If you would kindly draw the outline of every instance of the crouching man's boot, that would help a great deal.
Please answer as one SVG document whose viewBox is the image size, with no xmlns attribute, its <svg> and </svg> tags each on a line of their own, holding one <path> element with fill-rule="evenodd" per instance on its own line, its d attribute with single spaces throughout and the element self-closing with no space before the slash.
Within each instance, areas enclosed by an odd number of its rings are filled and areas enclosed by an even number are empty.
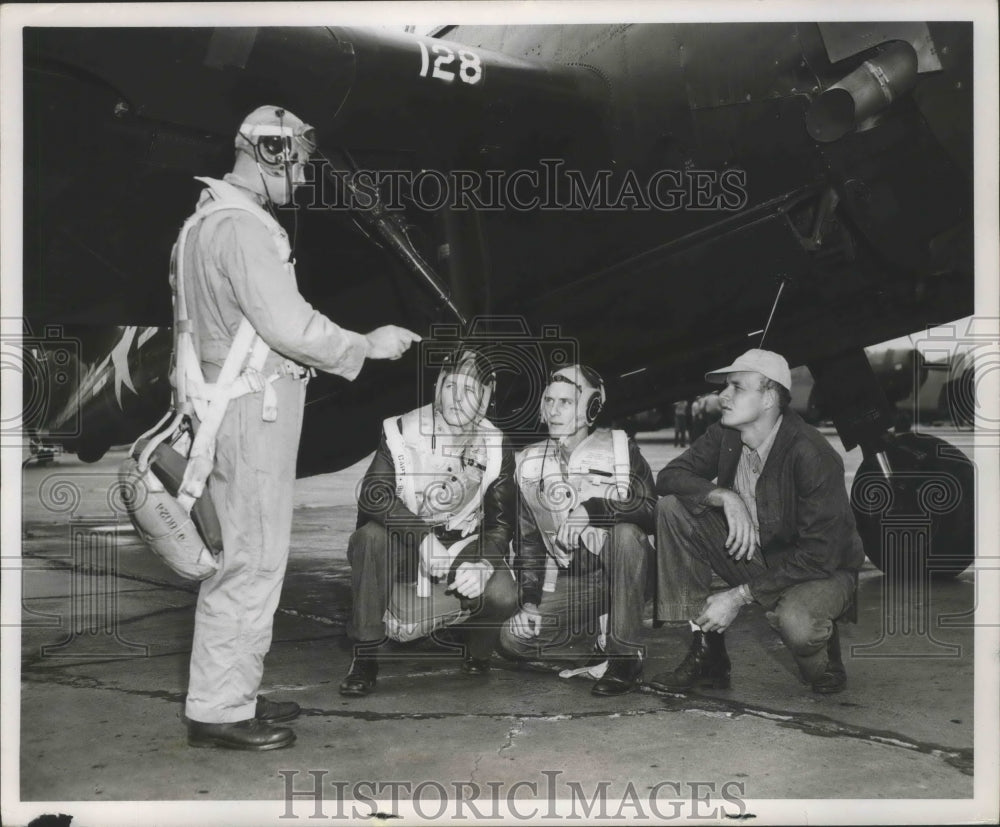
<svg viewBox="0 0 1000 827">
<path fill-rule="evenodd" d="M 659 674 L 648 681 L 648 685 L 662 690 L 675 691 L 682 691 L 697 687 L 708 687 L 716 689 L 728 689 L 730 685 L 731 663 L 726 651 L 723 634 L 716 632 L 704 632 L 699 630 L 694 632 L 691 646 L 685 658 L 679 666 L 672 671 Z"/>
<path fill-rule="evenodd" d="M 596 696 L 615 696 L 624 694 L 634 691 L 639 685 L 642 673 L 643 663 L 641 656 L 637 652 L 633 654 L 610 658 L 607 662 L 608 666 L 601 678 L 592 686 L 591 693 Z"/>
<path fill-rule="evenodd" d="M 357 649 L 349 672 L 338 688 L 341 696 L 356 697 L 366 696 L 374 690 L 378 673 L 378 664 L 375 650 L 367 650 Z"/>
<path fill-rule="evenodd" d="M 843 691 L 846 687 L 847 682 L 846 675 L 846 670 L 842 661 L 838 628 L 834 622 L 832 634 L 827 643 L 827 649 L 828 663 L 823 673 L 811 682 L 812 691 L 821 694 L 833 694 Z"/>
</svg>

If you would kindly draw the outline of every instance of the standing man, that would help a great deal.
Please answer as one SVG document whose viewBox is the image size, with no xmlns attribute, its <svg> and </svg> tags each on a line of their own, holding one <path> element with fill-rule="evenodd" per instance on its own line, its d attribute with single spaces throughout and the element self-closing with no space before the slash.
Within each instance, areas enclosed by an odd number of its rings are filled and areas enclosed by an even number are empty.
<svg viewBox="0 0 1000 827">
<path fill-rule="evenodd" d="M 596 372 L 577 364 L 553 372 L 541 402 L 541 417 L 549 432 L 548 438 L 525 449 L 518 457 L 519 531 L 515 546 L 515 566 L 520 578 L 521 609 L 502 630 L 501 648 L 514 657 L 528 657 L 566 641 L 589 626 L 598 638 L 589 666 L 608 660 L 608 666 L 591 691 L 598 696 L 622 695 L 635 689 L 642 672 L 642 646 L 636 643 L 650 584 L 649 569 L 654 554 L 646 535 L 652 531 L 655 502 L 652 473 L 635 442 L 622 431 L 593 427 L 605 400 L 604 383 Z M 598 626 L 609 620 L 607 634 L 597 634 Z"/>
<path fill-rule="evenodd" d="M 391 324 L 364 335 L 341 328 L 310 306 L 298 292 L 287 236 L 273 216 L 273 206 L 289 204 L 294 188 L 303 182 L 303 167 L 316 147 L 314 130 L 289 111 L 266 105 L 253 111 L 238 129 L 234 168 L 223 180 L 201 179 L 207 186 L 175 247 L 172 274 L 185 292 L 190 328 L 205 381 L 216 380 L 244 316 L 263 343 L 254 352 L 266 356 L 256 374 L 260 391 L 231 400 L 217 434 L 215 461 L 208 489 L 222 526 L 223 546 L 220 569 L 201 584 L 197 601 L 186 710 L 189 745 L 264 751 L 289 746 L 296 738 L 291 728 L 273 726 L 298 716 L 298 704 L 273 702 L 257 695 L 288 558 L 297 450 L 309 367 L 354 379 L 367 359 L 398 359 L 420 336 Z"/>
<path fill-rule="evenodd" d="M 687 400 L 681 400 L 674 403 L 673 409 L 674 421 L 674 433 L 673 446 L 684 447 L 687 445 L 688 427 L 688 413 L 689 404 Z"/>
<path fill-rule="evenodd" d="M 408 642 L 443 627 L 461 623 L 466 633 L 462 673 L 472 677 L 487 677 L 500 626 L 517 608 L 515 583 L 506 559 L 514 522 L 514 455 L 501 431 L 486 418 L 495 383 L 495 374 L 485 355 L 460 345 L 441 367 L 432 404 L 384 421 L 382 440 L 360 486 L 358 527 L 349 540 L 353 603 L 349 634 L 356 643 L 351 669 L 339 687 L 340 695 L 358 698 L 374 691 L 378 673 L 377 647 L 387 638 Z"/>
<path fill-rule="evenodd" d="M 669 621 L 691 621 L 694 638 L 685 660 L 674 670 L 654 677 L 649 685 L 678 692 L 703 684 L 726 689 L 730 682 L 730 663 L 722 636 L 744 605 L 756 602 L 764 607 L 769 621 L 793 655 L 803 678 L 818 694 L 842 691 L 847 684 L 835 622 L 851 605 L 864 554 L 846 492 L 843 461 L 825 438 L 790 409 L 791 376 L 786 360 L 777 353 L 756 349 L 745 352 L 731 365 L 705 375 L 708 381 L 726 383 L 719 396 L 723 418 L 658 474 L 657 540 L 659 617 Z M 710 594 L 713 572 L 729 583 L 730 589 Z"/>
</svg>

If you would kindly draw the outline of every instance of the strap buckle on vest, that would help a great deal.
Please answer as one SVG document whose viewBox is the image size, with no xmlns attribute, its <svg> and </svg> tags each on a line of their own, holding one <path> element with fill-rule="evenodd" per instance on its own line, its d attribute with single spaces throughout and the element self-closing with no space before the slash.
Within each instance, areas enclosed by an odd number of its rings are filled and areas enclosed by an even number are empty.
<svg viewBox="0 0 1000 827">
<path fill-rule="evenodd" d="M 276 371 L 277 376 L 281 377 L 286 376 L 306 380 L 310 379 L 316 375 L 315 369 L 301 365 L 290 360 L 286 359 L 281 362 Z"/>
</svg>

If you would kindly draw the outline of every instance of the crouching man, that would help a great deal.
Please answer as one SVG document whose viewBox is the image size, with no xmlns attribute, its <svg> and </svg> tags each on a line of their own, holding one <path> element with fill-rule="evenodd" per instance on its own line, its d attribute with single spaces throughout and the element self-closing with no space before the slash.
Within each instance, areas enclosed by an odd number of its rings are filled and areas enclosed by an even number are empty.
<svg viewBox="0 0 1000 827">
<path fill-rule="evenodd" d="M 573 365 L 554 372 L 543 394 L 540 415 L 550 434 L 545 440 L 528 447 L 518 456 L 519 528 L 515 546 L 515 562 L 521 593 L 521 609 L 501 631 L 501 650 L 512 657 L 539 657 L 579 633 L 589 631 L 598 638 L 588 668 L 607 662 L 603 675 L 596 667 L 589 673 L 600 678 L 592 687 L 593 695 L 620 695 L 634 690 L 642 673 L 642 646 L 636 642 L 651 581 L 649 571 L 654 555 L 646 535 L 652 530 L 655 501 L 652 473 L 636 444 L 623 432 L 593 427 L 605 398 L 602 378 L 589 368 Z"/>
<path fill-rule="evenodd" d="M 461 623 L 466 631 L 463 673 L 485 677 L 501 625 L 517 609 L 516 586 L 506 559 L 513 528 L 515 495 L 513 454 L 501 432 L 485 418 L 495 382 L 495 374 L 484 355 L 460 347 L 446 362 L 438 378 L 433 403 L 384 422 L 381 442 L 361 485 L 359 499 L 359 526 L 349 539 L 348 556 L 352 571 L 353 608 L 348 632 L 356 642 L 352 667 L 338 689 L 345 696 L 365 696 L 375 688 L 378 671 L 376 649 L 387 637 L 403 642 L 427 635 L 437 629 Z"/>
<path fill-rule="evenodd" d="M 787 360 L 773 352 L 753 349 L 740 356 L 732 365 L 706 374 L 706 380 L 726 383 L 720 397 L 722 420 L 657 475 L 657 493 L 664 495 L 657 506 L 658 616 L 667 621 L 691 621 L 694 634 L 690 650 L 677 669 L 651 678 L 650 686 L 675 691 L 705 685 L 723 689 L 730 685 L 730 664 L 722 636 L 744 605 L 756 602 L 765 607 L 767 618 L 792 653 L 804 680 L 818 693 L 837 693 L 847 686 L 835 621 L 850 608 L 864 554 L 846 492 L 843 461 L 825 438 L 789 408 L 791 381 Z M 732 588 L 710 594 L 713 573 L 718 574 Z"/>
</svg>

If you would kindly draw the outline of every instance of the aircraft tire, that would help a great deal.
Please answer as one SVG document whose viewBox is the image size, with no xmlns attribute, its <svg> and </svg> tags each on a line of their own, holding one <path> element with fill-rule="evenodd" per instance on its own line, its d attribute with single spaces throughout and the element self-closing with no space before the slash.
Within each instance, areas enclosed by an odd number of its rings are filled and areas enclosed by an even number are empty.
<svg viewBox="0 0 1000 827">
<path fill-rule="evenodd" d="M 973 562 L 975 554 L 976 510 L 975 467 L 968 457 L 945 440 L 924 434 L 906 433 L 893 438 L 886 452 L 892 472 L 892 480 L 886 480 L 874 456 L 866 457 L 860 465 L 851 490 L 851 501 L 866 554 L 873 564 L 890 577 L 911 580 L 925 573 L 935 577 L 955 577 Z"/>
<path fill-rule="evenodd" d="M 99 446 L 89 443 L 84 443 L 79 445 L 77 452 L 78 459 L 85 463 L 94 463 L 100 460 L 107 451 L 107 446 Z"/>
</svg>

